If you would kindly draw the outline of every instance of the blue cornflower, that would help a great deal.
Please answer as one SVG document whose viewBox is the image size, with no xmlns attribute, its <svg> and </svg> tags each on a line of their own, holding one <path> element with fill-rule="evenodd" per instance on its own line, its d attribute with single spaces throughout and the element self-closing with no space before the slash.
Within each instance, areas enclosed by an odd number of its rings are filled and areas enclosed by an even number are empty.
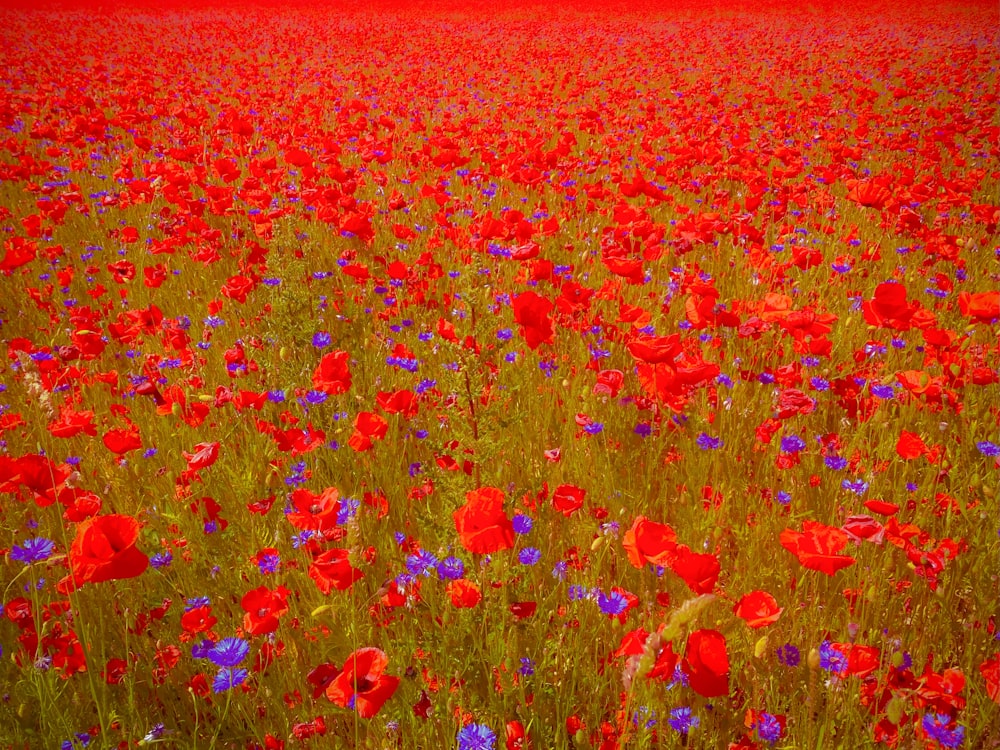
<svg viewBox="0 0 1000 750">
<path fill-rule="evenodd" d="M 431 570 L 437 564 L 438 560 L 434 554 L 425 550 L 420 550 L 417 554 L 411 555 L 406 558 L 406 568 L 413 576 L 423 574 L 430 575 Z"/>
<path fill-rule="evenodd" d="M 186 612 L 205 606 L 209 606 L 211 602 L 209 597 L 205 596 L 191 598 L 186 600 L 185 611 Z"/>
<path fill-rule="evenodd" d="M 216 645 L 209 639 L 205 639 L 193 645 L 191 651 L 193 659 L 207 659 Z"/>
<path fill-rule="evenodd" d="M 589 424 L 584 427 L 584 431 L 589 434 L 594 435 L 598 434 L 603 431 L 604 426 L 603 423 L 594 422 Z"/>
<path fill-rule="evenodd" d="M 258 567 L 260 572 L 265 575 L 277 572 L 280 566 L 280 555 L 273 553 L 269 553 L 260 557 L 258 561 Z"/>
<path fill-rule="evenodd" d="M 1000 445 L 994 443 L 989 441 L 976 442 L 976 447 L 984 456 L 993 457 L 1000 456 Z"/>
<path fill-rule="evenodd" d="M 790 643 L 787 643 L 777 649 L 777 657 L 780 663 L 789 667 L 796 667 L 800 662 L 800 654 L 799 649 Z"/>
<path fill-rule="evenodd" d="M 872 395 L 878 398 L 887 400 L 894 398 L 895 393 L 893 387 L 890 385 L 876 385 L 871 387 L 871 391 Z"/>
<path fill-rule="evenodd" d="M 508 328 L 504 328 L 497 331 L 496 336 L 498 340 L 505 341 L 510 340 L 513 336 L 512 330 Z"/>
<path fill-rule="evenodd" d="M 249 652 L 250 647 L 248 642 L 240 638 L 229 637 L 223 639 L 216 644 L 207 655 L 208 659 L 218 666 L 223 667 L 234 667 L 238 665 L 245 659 Z"/>
<path fill-rule="evenodd" d="M 634 429 L 634 433 L 644 438 L 649 436 L 652 431 L 651 425 L 647 423 L 638 423 Z"/>
<path fill-rule="evenodd" d="M 45 538 L 38 537 L 28 539 L 23 542 L 21 546 L 15 545 L 9 553 L 10 559 L 29 565 L 46 560 L 53 552 L 55 545 L 53 541 Z"/>
<path fill-rule="evenodd" d="M 823 378 L 818 377 L 814 377 L 810 379 L 810 384 L 813 389 L 819 391 L 825 391 L 829 389 L 830 385 L 829 381 Z"/>
<path fill-rule="evenodd" d="M 454 580 L 462 577 L 464 573 L 464 564 L 462 560 L 453 556 L 449 556 L 438 563 L 436 567 L 438 577 L 443 580 Z"/>
<path fill-rule="evenodd" d="M 820 667 L 825 670 L 840 675 L 845 674 L 847 667 L 847 659 L 844 654 L 838 650 L 833 648 L 831 641 L 826 640 L 821 643 L 819 652 L 820 656 Z"/>
<path fill-rule="evenodd" d="M 552 572 L 553 577 L 560 581 L 564 581 L 566 577 L 568 566 L 564 560 L 559 560 L 554 566 Z"/>
<path fill-rule="evenodd" d="M 159 569 L 168 567 L 172 564 L 173 557 L 170 551 L 156 553 L 150 557 L 150 565 L 155 569 Z"/>
<path fill-rule="evenodd" d="M 945 748 L 955 748 L 960 746 L 964 739 L 965 727 L 956 725 L 954 729 L 949 729 L 952 719 L 946 714 L 928 714 L 923 717 L 922 727 L 929 737 L 940 743 Z"/>
<path fill-rule="evenodd" d="M 781 440 L 780 447 L 782 452 L 792 454 L 800 452 L 806 447 L 806 443 L 804 439 L 798 435 L 790 435 L 782 438 Z"/>
<path fill-rule="evenodd" d="M 842 470 L 848 465 L 848 461 L 842 457 L 834 455 L 824 457 L 824 464 L 829 468 L 837 471 Z"/>
<path fill-rule="evenodd" d="M 853 481 L 845 479 L 841 482 L 841 487 L 858 495 L 862 495 L 869 489 L 869 483 L 859 479 Z"/>
<path fill-rule="evenodd" d="M 226 668 L 222 668 L 217 674 L 213 682 L 212 688 L 215 693 L 219 693 L 227 691 L 242 684 L 246 679 L 248 675 L 248 670 L 241 668 L 234 669 Z"/>
<path fill-rule="evenodd" d="M 316 348 L 322 349 L 330 345 L 332 340 L 330 334 L 325 331 L 321 331 L 314 334 L 312 340 L 312 345 Z"/>
<path fill-rule="evenodd" d="M 782 730 L 781 725 L 776 717 L 765 712 L 759 712 L 755 726 L 759 738 L 772 744 L 781 738 Z"/>
<path fill-rule="evenodd" d="M 529 516 L 522 514 L 516 514 L 512 519 L 512 526 L 516 534 L 528 534 L 533 528 L 533 521 Z"/>
<path fill-rule="evenodd" d="M 496 739 L 496 735 L 487 725 L 483 724 L 470 723 L 463 727 L 459 732 L 457 737 L 459 744 L 459 750 L 493 750 Z"/>
<path fill-rule="evenodd" d="M 683 734 L 687 734 L 691 729 L 699 726 L 700 720 L 697 716 L 693 715 L 690 707 L 679 707 L 671 710 L 668 724 L 677 731 Z"/>
<path fill-rule="evenodd" d="M 695 442 L 698 447 L 703 450 L 714 450 L 720 448 L 723 443 L 721 438 L 713 437 L 702 431 L 697 437 Z"/>
<path fill-rule="evenodd" d="M 622 613 L 627 609 L 628 603 L 626 598 L 620 592 L 612 592 L 607 595 L 600 591 L 597 598 L 598 606 L 603 613 L 613 617 Z"/>
<path fill-rule="evenodd" d="M 523 676 L 530 676 L 534 674 L 535 670 L 535 662 L 531 659 L 527 657 L 521 657 L 520 661 L 521 665 L 518 671 Z"/>
<path fill-rule="evenodd" d="M 529 566 L 536 564 L 541 558 L 541 552 L 539 549 L 532 547 L 526 547 L 519 552 L 518 559 L 521 564 Z"/>
</svg>

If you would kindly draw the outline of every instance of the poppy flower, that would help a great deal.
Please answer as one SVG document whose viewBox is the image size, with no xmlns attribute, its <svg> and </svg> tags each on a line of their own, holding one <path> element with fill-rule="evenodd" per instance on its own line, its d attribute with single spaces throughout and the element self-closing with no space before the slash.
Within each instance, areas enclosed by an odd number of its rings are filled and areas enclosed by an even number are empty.
<svg viewBox="0 0 1000 750">
<path fill-rule="evenodd" d="M 553 493 L 552 502 L 554 508 L 568 518 L 581 508 L 587 492 L 583 489 L 574 485 L 565 484 L 557 487 Z"/>
<path fill-rule="evenodd" d="M 523 336 L 528 347 L 534 350 L 542 343 L 552 343 L 554 331 L 550 314 L 554 306 L 551 301 L 531 291 L 526 291 L 515 297 L 512 303 L 515 320 L 519 325 Z"/>
<path fill-rule="evenodd" d="M 307 530 L 322 531 L 336 526 L 340 507 L 339 491 L 334 487 L 328 487 L 318 495 L 305 488 L 298 489 L 291 493 L 292 510 L 285 515 L 288 520 L 296 528 Z"/>
<path fill-rule="evenodd" d="M 312 374 L 312 384 L 314 389 L 332 395 L 344 394 L 351 388 L 352 378 L 349 366 L 350 355 L 345 351 L 339 350 L 325 354 Z"/>
<path fill-rule="evenodd" d="M 986 684 L 986 691 L 989 698 L 995 703 L 1000 704 L 1000 652 L 990 658 L 983 661 L 979 668 L 979 670 Z"/>
<path fill-rule="evenodd" d="M 102 441 L 109 450 L 117 455 L 122 455 L 142 448 L 142 442 L 138 430 L 134 425 L 127 429 L 114 429 L 110 430 L 104 434 Z"/>
<path fill-rule="evenodd" d="M 963 316 L 970 318 L 975 322 L 990 323 L 1000 318 L 1000 291 L 988 291 L 975 293 L 961 292 L 958 298 L 959 308 Z"/>
<path fill-rule="evenodd" d="M 783 547 L 797 556 L 801 564 L 807 568 L 820 571 L 831 576 L 840 569 L 848 567 L 856 562 L 853 557 L 837 554 L 847 545 L 848 535 L 838 528 L 830 527 L 807 519 L 803 524 L 803 532 L 786 529 L 780 533 L 780 540 Z"/>
<path fill-rule="evenodd" d="M 670 561 L 670 566 L 674 573 L 683 579 L 693 593 L 698 595 L 712 593 L 720 572 L 720 563 L 716 556 L 708 553 L 693 553 L 687 545 L 678 545 L 673 557 Z"/>
<path fill-rule="evenodd" d="M 640 516 L 635 519 L 631 528 L 623 536 L 623 546 L 632 565 L 637 568 L 642 568 L 648 563 L 664 567 L 669 566 L 676 553 L 676 533 L 669 525 L 651 521 L 644 516 Z"/>
<path fill-rule="evenodd" d="M 262 586 L 245 594 L 241 600 L 241 607 L 245 610 L 244 623 L 244 630 L 251 635 L 260 635 L 274 632 L 278 628 L 279 618 L 288 611 L 287 598 L 289 590 L 281 586 L 274 590 Z"/>
<path fill-rule="evenodd" d="M 220 445 L 217 441 L 210 443 L 200 443 L 195 445 L 192 453 L 182 452 L 182 454 L 187 461 L 189 470 L 196 471 L 212 466 L 217 459 Z"/>
<path fill-rule="evenodd" d="M 145 571 L 149 563 L 148 557 L 136 547 L 140 526 L 138 521 L 130 516 L 114 514 L 90 518 L 79 524 L 69 552 L 70 575 L 60 581 L 60 590 L 72 591 L 76 587 L 86 583 L 94 583 L 136 577 Z"/>
<path fill-rule="evenodd" d="M 309 577 L 313 579 L 319 589 L 324 595 L 328 595 L 332 589 L 343 591 L 350 589 L 354 582 L 364 577 L 362 572 L 349 564 L 349 551 L 345 549 L 334 548 L 325 551 L 317 555 L 313 560 L 308 570 Z"/>
<path fill-rule="evenodd" d="M 383 674 L 389 661 L 387 655 L 378 648 L 366 647 L 357 650 L 347 657 L 343 668 L 326 688 L 326 695 L 333 703 L 342 707 L 355 709 L 362 718 L 372 718 L 377 714 L 383 705 L 395 692 L 400 682 L 400 678 Z"/>
<path fill-rule="evenodd" d="M 367 451 L 373 446 L 373 442 L 384 439 L 388 429 L 388 422 L 378 414 L 370 412 L 362 412 L 357 415 L 354 424 L 354 431 L 349 439 L 348 443 L 353 450 L 360 452 Z"/>
<path fill-rule="evenodd" d="M 911 460 L 927 453 L 928 449 L 922 438 L 918 434 L 902 430 L 898 439 L 896 446 L 896 453 L 905 460 Z"/>
<path fill-rule="evenodd" d="M 697 693 L 705 697 L 715 697 L 727 695 L 729 691 L 728 680 L 730 668 L 725 637 L 719 631 L 702 629 L 694 632 L 689 636 L 682 665 L 683 672 L 687 675 L 691 686 Z"/>
<path fill-rule="evenodd" d="M 513 547 L 515 536 L 512 523 L 503 510 L 504 495 L 501 490 L 491 487 L 482 487 L 467 493 L 465 504 L 453 513 L 453 518 L 460 541 L 464 548 L 470 552 L 480 554 L 488 554 Z"/>
<path fill-rule="evenodd" d="M 899 283 L 885 282 L 877 286 L 872 300 L 865 302 L 862 307 L 866 322 L 874 326 L 899 330 L 908 330 L 911 326 L 911 321 L 920 307 L 918 302 L 908 302 L 906 287 Z"/>
<path fill-rule="evenodd" d="M 748 626 L 755 629 L 764 627 L 775 623 L 779 618 L 783 610 L 772 595 L 765 591 L 756 590 L 743 596 L 734 608 L 734 613 L 746 622 Z"/>
<path fill-rule="evenodd" d="M 480 587 L 475 583 L 463 578 L 449 582 L 446 588 L 446 592 L 450 598 L 452 605 L 457 608 L 473 608 L 481 601 L 482 597 Z"/>
</svg>

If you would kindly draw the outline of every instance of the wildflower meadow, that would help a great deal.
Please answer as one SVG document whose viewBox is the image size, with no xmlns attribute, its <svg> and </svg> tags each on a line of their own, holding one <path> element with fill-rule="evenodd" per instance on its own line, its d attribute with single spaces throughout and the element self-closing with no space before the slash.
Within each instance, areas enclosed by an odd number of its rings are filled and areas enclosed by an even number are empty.
<svg viewBox="0 0 1000 750">
<path fill-rule="evenodd" d="M 1000 9 L 994 1 L 531 2 L 72 2 L 0 7 L 0 749 L 141 748 L 512 750 L 690 748 L 1000 748 Z"/>
</svg>

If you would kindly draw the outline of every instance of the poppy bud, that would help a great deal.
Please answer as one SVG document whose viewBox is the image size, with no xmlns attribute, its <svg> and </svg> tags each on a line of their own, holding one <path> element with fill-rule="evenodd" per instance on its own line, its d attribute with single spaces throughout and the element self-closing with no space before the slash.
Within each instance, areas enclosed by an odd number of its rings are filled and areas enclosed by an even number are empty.
<svg viewBox="0 0 1000 750">
<path fill-rule="evenodd" d="M 756 643 L 754 649 L 754 654 L 755 658 L 760 659 L 767 652 L 768 642 L 767 635 L 760 637 Z"/>
<path fill-rule="evenodd" d="M 171 411 L 174 417 L 181 418 L 183 411 L 183 409 L 180 403 L 175 401 L 171 406 Z"/>
<path fill-rule="evenodd" d="M 290 350 L 286 346 L 282 346 L 279 350 L 279 359 L 284 362 L 290 358 Z"/>
<path fill-rule="evenodd" d="M 811 671 L 815 671 L 819 669 L 820 663 L 820 656 L 819 651 L 815 648 L 811 648 L 807 658 L 808 667 Z"/>
</svg>

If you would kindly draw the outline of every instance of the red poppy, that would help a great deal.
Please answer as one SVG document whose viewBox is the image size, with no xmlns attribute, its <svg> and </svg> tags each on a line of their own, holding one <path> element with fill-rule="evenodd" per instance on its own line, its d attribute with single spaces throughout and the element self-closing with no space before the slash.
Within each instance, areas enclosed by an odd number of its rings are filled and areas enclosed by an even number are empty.
<svg viewBox="0 0 1000 750">
<path fill-rule="evenodd" d="M 552 343 L 554 331 L 550 313 L 554 306 L 550 300 L 531 291 L 526 291 L 517 296 L 512 303 L 515 320 L 521 327 L 521 331 L 529 348 L 536 349 L 541 343 Z"/>
<path fill-rule="evenodd" d="M 133 425 L 126 429 L 114 429 L 110 430 L 104 434 L 102 441 L 109 450 L 117 455 L 121 455 L 142 448 L 142 442 L 139 433 L 138 428 Z"/>
<path fill-rule="evenodd" d="M 457 608 L 473 608 L 481 601 L 482 597 L 480 587 L 475 583 L 464 578 L 460 578 L 449 583 L 446 588 L 446 592 L 450 598 L 452 605 Z"/>
<path fill-rule="evenodd" d="M 728 680 L 730 668 L 725 637 L 719 631 L 702 629 L 694 632 L 689 636 L 682 666 L 683 671 L 688 676 L 691 688 L 704 697 L 715 697 L 727 695 L 729 691 Z"/>
<path fill-rule="evenodd" d="M 195 445 L 192 453 L 182 452 L 182 454 L 187 461 L 189 470 L 196 471 L 212 466 L 217 459 L 220 445 L 217 441 L 209 443 L 200 443 Z"/>
<path fill-rule="evenodd" d="M 504 495 L 501 490 L 491 487 L 482 487 L 467 493 L 465 504 L 452 514 L 461 544 L 470 552 L 480 554 L 487 554 L 514 547 L 514 534 L 512 522 L 505 514 L 503 508 Z"/>
<path fill-rule="evenodd" d="M 1000 318 L 1000 291 L 988 291 L 975 293 L 961 292 L 958 297 L 959 307 L 962 315 L 971 318 L 976 322 L 989 323 Z"/>
<path fill-rule="evenodd" d="M 348 441 L 350 447 L 359 452 L 368 451 L 372 446 L 374 441 L 382 440 L 386 435 L 388 428 L 388 422 L 380 415 L 370 412 L 360 412 L 357 416 L 354 423 L 354 431 Z"/>
<path fill-rule="evenodd" d="M 530 739 L 526 734 L 523 724 L 517 720 L 508 721 L 505 728 L 506 740 L 506 750 L 527 750 L 532 747 Z"/>
<path fill-rule="evenodd" d="M 326 697 L 341 707 L 353 707 L 362 718 L 372 718 L 377 714 L 383 705 L 395 692 L 400 682 L 400 678 L 383 674 L 389 661 L 387 655 L 378 648 L 368 647 L 359 649 L 348 656 L 342 669 L 326 688 Z"/>
<path fill-rule="evenodd" d="M 777 621 L 784 610 L 778 606 L 776 599 L 769 593 L 761 590 L 756 590 L 743 596 L 734 608 L 734 613 L 746 622 L 749 627 L 756 629 L 771 625 Z"/>
<path fill-rule="evenodd" d="M 244 623 L 244 629 L 248 634 L 259 635 L 274 632 L 279 624 L 279 618 L 288 611 L 287 598 L 290 591 L 282 586 L 272 591 L 264 585 L 245 594 L 241 600 L 241 607 L 245 610 Z"/>
<path fill-rule="evenodd" d="M 554 508 L 568 518 L 581 508 L 587 492 L 583 489 L 574 485 L 565 484 L 557 487 L 553 493 L 552 502 Z"/>
<path fill-rule="evenodd" d="M 979 668 L 979 670 L 986 684 L 986 691 L 989 698 L 995 703 L 1000 704 L 1000 651 L 990 658 L 983 661 Z"/>
<path fill-rule="evenodd" d="M 623 546 L 632 565 L 637 568 L 641 568 L 649 563 L 663 567 L 669 566 L 676 553 L 676 533 L 669 525 L 651 521 L 644 516 L 640 516 L 635 519 L 631 528 L 623 536 Z"/>
<path fill-rule="evenodd" d="M 870 516 L 866 515 L 852 515 L 846 519 L 841 528 L 854 541 L 868 540 L 876 544 L 881 544 L 884 538 L 885 529 L 883 525 Z"/>
<path fill-rule="evenodd" d="M 96 583 L 110 580 L 136 577 L 145 571 L 149 563 L 148 557 L 136 547 L 140 526 L 138 521 L 129 515 L 113 515 L 93 517 L 79 524 L 69 552 L 70 575 L 60 581 L 60 590 L 72 591 L 76 587 L 86 583 Z"/>
<path fill-rule="evenodd" d="M 807 520 L 803 524 L 803 532 L 786 529 L 780 533 L 780 540 L 783 547 L 797 556 L 801 564 L 807 568 L 820 571 L 831 576 L 840 569 L 848 567 L 856 562 L 853 557 L 838 554 L 848 543 L 848 535 L 840 529 L 826 526 L 815 521 Z"/>
<path fill-rule="evenodd" d="M 350 355 L 345 351 L 338 350 L 324 355 L 319 364 L 313 372 L 312 380 L 313 388 L 331 395 L 346 393 L 351 388 L 352 380 L 349 365 Z"/>
<path fill-rule="evenodd" d="M 328 487 L 318 495 L 305 488 L 296 489 L 291 495 L 293 510 L 285 516 L 292 525 L 299 529 L 320 531 L 336 526 L 340 506 L 339 491 L 334 487 Z"/>
<path fill-rule="evenodd" d="M 361 579 L 363 575 L 361 571 L 351 565 L 349 561 L 349 553 L 347 549 L 334 548 L 325 551 L 317 555 L 313 560 L 308 570 L 309 577 L 313 579 L 319 589 L 324 595 L 328 595 L 333 588 L 342 591 L 350 589 L 354 582 Z"/>
<path fill-rule="evenodd" d="M 902 430 L 896 445 L 896 451 L 899 456 L 905 460 L 911 460 L 927 453 L 928 449 L 921 437 L 918 434 Z"/>
<path fill-rule="evenodd" d="M 863 303 L 863 312 L 866 322 L 873 326 L 903 330 L 911 328 L 911 320 L 920 307 L 918 302 L 908 303 L 906 287 L 899 283 L 891 282 L 884 282 L 877 286 L 872 300 Z"/>
<path fill-rule="evenodd" d="M 720 563 L 715 555 L 704 553 L 693 553 L 687 545 L 677 545 L 675 554 L 670 562 L 671 569 L 684 580 L 693 593 L 700 595 L 711 593 L 720 574 Z"/>
</svg>

